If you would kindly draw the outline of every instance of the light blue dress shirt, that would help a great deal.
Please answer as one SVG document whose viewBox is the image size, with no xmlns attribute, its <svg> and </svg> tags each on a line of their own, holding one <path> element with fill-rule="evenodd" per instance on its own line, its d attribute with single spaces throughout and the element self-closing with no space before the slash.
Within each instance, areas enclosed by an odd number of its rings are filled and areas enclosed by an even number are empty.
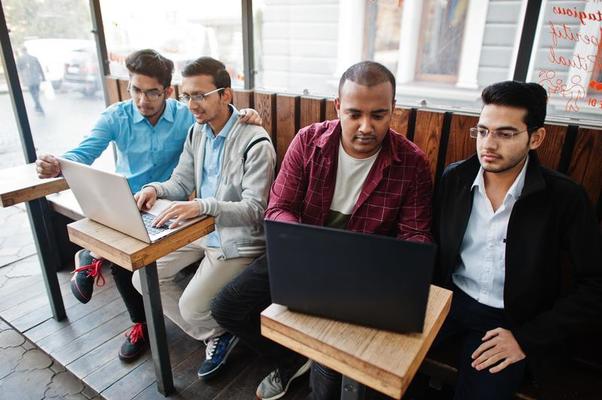
<svg viewBox="0 0 602 400">
<path fill-rule="evenodd" d="M 202 132 L 206 137 L 202 170 L 202 176 L 200 190 L 200 198 L 206 198 L 215 197 L 222 167 L 224 148 L 226 138 L 237 120 L 238 116 L 238 112 L 234 106 L 230 105 L 232 113 L 229 119 L 219 133 L 215 134 L 209 124 L 202 125 Z M 215 230 L 207 236 L 205 244 L 209 247 L 220 247 L 220 239 L 217 230 Z"/>
<path fill-rule="evenodd" d="M 504 309 L 505 262 L 506 238 L 508 224 L 514 205 L 522 193 L 528 161 L 528 158 L 521 171 L 509 189 L 500 207 L 494 211 L 485 191 L 483 168 L 480 169 L 472 185 L 473 197 L 473 204 L 467 228 L 465 232 L 460 250 L 460 264 L 452 276 L 453 283 L 468 295 L 480 303 L 499 309 Z"/>
<path fill-rule="evenodd" d="M 154 126 L 140 113 L 134 103 L 130 100 L 114 104 L 105 110 L 89 135 L 82 141 L 78 147 L 64 154 L 64 158 L 90 165 L 106 148 L 111 141 L 115 142 L 117 151 L 116 172 L 126 177 L 133 193 L 139 191 L 143 185 L 152 182 L 162 182 L 168 179 L 177 164 L 184 145 L 189 127 L 196 121 L 186 106 L 172 99 L 167 99 L 165 110 Z"/>
</svg>

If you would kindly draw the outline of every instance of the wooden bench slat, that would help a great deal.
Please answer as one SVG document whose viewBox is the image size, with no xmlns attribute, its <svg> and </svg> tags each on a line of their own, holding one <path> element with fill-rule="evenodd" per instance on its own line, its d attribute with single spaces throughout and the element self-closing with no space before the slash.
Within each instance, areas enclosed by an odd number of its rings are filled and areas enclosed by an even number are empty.
<svg viewBox="0 0 602 400">
<path fill-rule="evenodd" d="M 325 99 L 316 97 L 303 96 L 300 100 L 300 127 L 304 127 L 318 122 L 324 121 L 325 117 Z"/>
<path fill-rule="evenodd" d="M 288 147 L 294 136 L 299 128 L 298 119 L 299 121 L 299 104 L 300 100 L 299 96 L 285 95 L 277 95 L 276 100 L 276 112 L 277 116 L 276 120 L 277 138 L 277 168 L 278 170 Z"/>
<path fill-rule="evenodd" d="M 465 159 L 471 155 L 476 151 L 476 140 L 470 137 L 469 129 L 477 125 L 479 118 L 475 116 L 459 115 L 456 114 L 452 116 L 446 156 L 445 165 Z"/>
<path fill-rule="evenodd" d="M 325 107 L 325 120 L 333 120 L 338 118 L 338 117 L 335 106 L 334 99 L 331 98 L 326 100 Z"/>
<path fill-rule="evenodd" d="M 253 91 L 247 90 L 238 89 L 234 91 L 234 96 L 233 101 L 234 105 L 237 109 L 250 108 L 254 108 L 253 99 Z"/>
<path fill-rule="evenodd" d="M 393 112 L 391 123 L 390 125 L 391 129 L 404 136 L 407 137 L 409 118 L 410 112 L 411 114 L 411 109 L 396 107 Z"/>
<path fill-rule="evenodd" d="M 112 77 L 108 77 L 104 80 L 106 81 L 106 85 L 108 97 L 107 102 L 108 102 L 107 106 L 120 101 L 119 88 L 119 83 L 117 79 Z"/>
<path fill-rule="evenodd" d="M 546 138 L 538 150 L 537 148 L 537 154 L 543 166 L 554 170 L 558 170 L 560 162 L 562 150 L 566 137 L 567 127 L 564 126 L 545 124 L 546 132 Z"/>
<path fill-rule="evenodd" d="M 120 101 L 124 101 L 130 99 L 131 97 L 130 92 L 129 94 L 128 86 L 129 82 L 126 80 L 120 80 L 118 81 L 119 85 L 119 95 Z"/>
<path fill-rule="evenodd" d="M 598 130 L 587 128 L 580 128 L 569 168 L 569 175 L 576 181 L 584 186 L 593 204 L 597 204 L 602 188 L 602 133 Z"/>
<path fill-rule="evenodd" d="M 276 113 L 276 94 L 272 93 L 255 91 L 254 96 L 254 106 L 256 110 L 260 115 L 263 121 L 263 126 L 271 137 L 274 145 L 277 146 L 277 133 L 276 126 L 277 128 Z"/>
<path fill-rule="evenodd" d="M 444 114 L 435 112 L 419 110 L 416 117 L 416 125 L 414 139 L 414 143 L 424 151 L 430 164 L 431 172 L 433 179 L 435 176 L 442 130 L 443 126 Z"/>
</svg>

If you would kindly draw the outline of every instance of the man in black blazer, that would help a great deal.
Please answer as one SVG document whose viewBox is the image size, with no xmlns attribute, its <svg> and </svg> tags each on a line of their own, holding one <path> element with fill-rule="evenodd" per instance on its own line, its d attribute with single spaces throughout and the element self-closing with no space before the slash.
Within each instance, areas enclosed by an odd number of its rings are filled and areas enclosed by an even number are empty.
<svg viewBox="0 0 602 400">
<path fill-rule="evenodd" d="M 477 126 L 470 129 L 470 136 L 476 139 L 477 154 L 466 160 L 450 165 L 443 174 L 435 201 L 435 236 L 440 248 L 436 282 L 454 291 L 451 311 L 436 341 L 438 346 L 454 336 L 461 340 L 455 399 L 511 399 L 523 379 L 527 365 L 533 366 L 537 377 L 537 367 L 545 365 L 545 356 L 561 353 L 565 339 L 600 327 L 602 319 L 602 249 L 600 233 L 593 208 L 583 188 L 565 176 L 541 166 L 535 151 L 544 141 L 547 94 L 539 84 L 508 81 L 494 84 L 484 89 L 482 94 L 483 106 Z M 574 285 L 567 293 L 561 292 L 565 254 L 569 258 Z"/>
</svg>

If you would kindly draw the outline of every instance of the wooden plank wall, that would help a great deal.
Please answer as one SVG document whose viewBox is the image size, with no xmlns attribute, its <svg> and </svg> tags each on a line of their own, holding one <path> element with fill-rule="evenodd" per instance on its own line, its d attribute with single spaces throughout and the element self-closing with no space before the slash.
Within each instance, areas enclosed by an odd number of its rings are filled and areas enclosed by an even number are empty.
<svg viewBox="0 0 602 400">
<path fill-rule="evenodd" d="M 431 165 L 431 172 L 436 183 L 446 165 L 468 157 L 475 152 L 475 141 L 468 136 L 468 129 L 477 124 L 478 116 L 448 112 L 397 107 L 394 112 L 391 126 L 394 130 L 410 139 L 424 151 Z M 577 182 L 583 185 L 597 210 L 599 219 L 602 219 L 602 129 L 583 128 L 573 125 L 546 124 L 547 136 L 538 153 L 543 165 L 568 175 Z M 237 108 L 256 108 L 263 120 L 263 126 L 271 136 L 278 155 L 278 167 L 290 143 L 299 129 L 310 124 L 337 117 L 333 99 L 236 89 L 233 102 Z M 128 99 L 127 81 L 106 77 L 110 103 Z"/>
</svg>

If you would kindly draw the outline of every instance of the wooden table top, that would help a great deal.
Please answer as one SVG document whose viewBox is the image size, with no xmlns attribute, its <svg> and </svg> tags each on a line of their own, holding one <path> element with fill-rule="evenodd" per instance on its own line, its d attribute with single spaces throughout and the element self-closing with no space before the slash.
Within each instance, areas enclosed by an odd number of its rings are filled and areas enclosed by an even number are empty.
<svg viewBox="0 0 602 400">
<path fill-rule="evenodd" d="M 61 192 L 48 195 L 47 197 L 50 207 L 59 213 L 66 216 L 75 221 L 85 218 L 83 211 L 76 198 L 71 190 L 66 190 Z"/>
<path fill-rule="evenodd" d="M 40 198 L 52 193 L 55 193 L 69 188 L 65 178 L 40 179 L 37 175 L 35 164 L 32 163 L 15 167 L 0 170 L 0 207 L 6 207 Z"/>
<path fill-rule="evenodd" d="M 286 307 L 274 303 L 261 313 L 261 333 L 270 339 L 384 394 L 399 399 L 405 392 L 448 314 L 451 305 L 452 291 L 431 285 L 426 314 L 423 333 L 405 334 L 394 333 L 289 311 Z"/>
<path fill-rule="evenodd" d="M 69 237 L 72 242 L 92 251 L 101 257 L 109 260 L 124 268 L 134 271 L 143 267 L 172 252 L 206 235 L 214 230 L 214 217 L 204 216 L 199 221 L 176 232 L 154 243 L 149 244 L 122 233 L 86 218 L 80 220 L 67 225 Z"/>
</svg>

